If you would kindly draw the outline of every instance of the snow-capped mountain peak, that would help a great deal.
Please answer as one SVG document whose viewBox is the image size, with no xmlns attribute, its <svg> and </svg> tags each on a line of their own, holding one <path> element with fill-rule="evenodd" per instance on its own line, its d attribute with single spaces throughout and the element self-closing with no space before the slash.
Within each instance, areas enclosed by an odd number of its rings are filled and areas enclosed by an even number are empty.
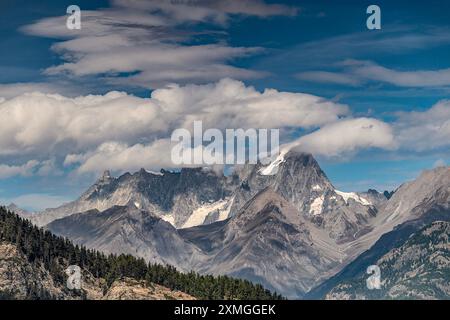
<svg viewBox="0 0 450 320">
<path fill-rule="evenodd" d="M 268 165 L 266 167 L 262 167 L 258 172 L 262 175 L 266 176 L 270 176 L 275 175 L 278 171 L 281 164 L 286 161 L 284 157 L 285 153 L 280 153 L 277 158 Z"/>
</svg>

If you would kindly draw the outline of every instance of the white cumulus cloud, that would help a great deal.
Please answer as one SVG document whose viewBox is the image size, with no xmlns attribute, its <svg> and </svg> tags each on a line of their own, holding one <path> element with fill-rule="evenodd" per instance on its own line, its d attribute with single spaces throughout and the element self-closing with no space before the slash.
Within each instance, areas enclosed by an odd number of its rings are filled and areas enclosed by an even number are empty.
<svg viewBox="0 0 450 320">
<path fill-rule="evenodd" d="M 90 95 L 71 98 L 56 94 L 28 93 L 0 101 L 0 158 L 11 159 L 20 155 L 20 161 L 36 159 L 41 162 L 41 168 L 35 172 L 41 175 L 58 173 L 58 165 L 65 159 L 66 165 L 75 164 L 81 165 L 80 171 L 92 171 L 94 159 L 102 166 L 113 168 L 130 168 L 168 165 L 167 159 L 170 155 L 170 148 L 166 147 L 158 148 L 155 142 L 170 138 L 173 130 L 180 128 L 193 129 L 193 121 L 203 121 L 203 129 L 216 128 L 220 130 L 243 128 L 267 129 L 274 128 L 286 128 L 311 130 L 335 121 L 349 114 L 348 106 L 315 96 L 301 93 L 283 92 L 273 89 L 267 89 L 261 92 L 250 86 L 246 86 L 243 82 L 230 79 L 224 79 L 218 82 L 204 85 L 172 85 L 153 91 L 149 98 L 141 98 L 122 92 L 113 91 L 103 95 Z"/>
<path fill-rule="evenodd" d="M 395 148 L 396 144 L 392 128 L 388 124 L 376 119 L 368 118 L 356 118 L 352 119 L 347 119 L 335 122 L 324 126 L 318 130 L 303 136 L 287 146 L 290 148 L 296 148 L 318 155 L 322 155 L 330 157 L 338 156 L 342 154 L 356 151 L 360 149 L 374 148 L 389 149 Z"/>
<path fill-rule="evenodd" d="M 419 151 L 429 151 L 434 149 L 450 147 L 450 100 L 444 100 L 437 103 L 431 108 L 425 111 L 402 112 L 398 114 L 398 120 L 394 123 L 397 139 L 402 147 L 408 150 Z"/>
<path fill-rule="evenodd" d="M 94 150 L 79 154 L 69 154 L 64 161 L 65 165 L 80 164 L 76 171 L 79 173 L 87 173 L 92 172 L 97 173 L 107 169 L 115 171 L 134 171 L 141 168 L 154 169 L 172 167 L 170 150 L 171 146 L 170 140 L 162 139 L 154 142 L 148 145 L 138 144 L 130 146 L 122 143 L 112 142 L 106 142 Z"/>
</svg>

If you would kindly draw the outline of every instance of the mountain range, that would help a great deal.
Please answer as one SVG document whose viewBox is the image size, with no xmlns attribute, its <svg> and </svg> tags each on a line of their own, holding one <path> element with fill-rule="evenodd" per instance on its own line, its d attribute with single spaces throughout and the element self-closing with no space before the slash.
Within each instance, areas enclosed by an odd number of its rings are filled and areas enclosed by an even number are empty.
<svg viewBox="0 0 450 320">
<path fill-rule="evenodd" d="M 398 240 L 398 245 L 424 225 L 448 218 L 450 178 L 450 168 L 442 167 L 427 171 L 414 181 L 405 183 L 393 193 L 370 190 L 364 193 L 344 192 L 335 189 L 312 155 L 290 150 L 282 154 L 269 165 L 243 165 L 228 176 L 206 168 L 185 168 L 178 172 L 162 170 L 157 173 L 141 170 L 133 174 L 127 173 L 115 179 L 108 171 L 76 201 L 38 213 L 19 213 L 36 224 L 85 246 L 109 253 L 128 253 L 153 262 L 170 264 L 184 271 L 194 270 L 204 274 L 229 275 L 259 283 L 290 298 L 322 298 L 354 272 L 360 274 L 368 261 L 374 263 L 392 247 L 387 247 L 375 254 L 370 254 L 388 235 Z M 378 259 L 364 259 L 368 255 Z"/>
</svg>

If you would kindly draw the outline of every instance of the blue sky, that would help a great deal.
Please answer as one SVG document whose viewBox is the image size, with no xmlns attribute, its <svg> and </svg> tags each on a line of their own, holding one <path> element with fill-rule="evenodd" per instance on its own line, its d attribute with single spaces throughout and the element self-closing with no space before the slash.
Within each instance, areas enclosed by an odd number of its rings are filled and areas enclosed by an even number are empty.
<svg viewBox="0 0 450 320">
<path fill-rule="evenodd" d="M 335 186 L 343 190 L 393 189 L 406 180 L 414 179 L 422 170 L 450 163 L 450 104 L 446 101 L 450 95 L 450 4 L 442 1 L 248 1 L 248 6 L 230 5 L 225 1 L 201 1 L 194 5 L 189 14 L 177 5 L 182 2 L 167 2 L 167 7 L 149 0 L 144 7 L 135 6 L 128 11 L 128 0 L 106 1 L 55 1 L 7 0 L 0 3 L 0 53 L 0 103 L 29 92 L 57 93 L 68 98 L 92 94 L 103 95 L 113 89 L 143 98 L 173 82 L 181 86 L 214 84 L 222 78 L 241 80 L 246 88 L 251 86 L 261 92 L 268 88 L 283 92 L 310 94 L 348 107 L 348 113 L 337 115 L 348 119 L 367 118 L 392 128 L 392 141 L 380 140 L 385 131 L 374 135 L 374 141 L 348 141 L 355 144 L 331 153 L 314 144 L 317 159 Z M 20 138 L 26 123 L 17 123 L 17 127 L 1 133 L 16 140 L 0 140 L 0 147 L 6 151 L 0 154 L 0 202 L 13 201 L 29 209 L 49 207 L 75 198 L 94 181 L 100 167 L 89 165 L 88 158 L 94 155 L 100 144 L 113 140 L 131 147 L 162 138 L 162 131 L 115 133 L 103 141 L 79 133 L 64 140 L 58 132 L 49 132 L 40 125 L 25 134 L 58 137 L 57 141 L 26 137 L 26 143 Z M 73 3 L 79 5 L 82 11 L 82 30 L 64 34 L 60 28 L 65 19 L 66 8 Z M 381 7 L 382 30 L 366 29 L 366 9 L 371 3 Z M 285 140 L 311 133 L 326 126 L 328 122 L 305 126 L 291 125 Z M 50 127 L 51 120 L 42 120 L 48 109 L 36 106 L 31 116 L 13 119 L 38 119 Z M 1 111 L 9 117 L 13 108 L 20 108 L 30 97 L 8 103 Z M 119 165 L 114 161 L 115 174 L 119 174 L 141 164 Z M 148 167 L 154 168 L 164 164 L 149 153 Z M 67 155 L 77 155 L 84 163 L 67 161 Z M 113 55 L 118 41 L 123 54 Z M 82 49 L 72 47 L 72 39 L 76 45 L 87 46 Z M 96 38 L 91 42 L 90 31 Z"/>
</svg>

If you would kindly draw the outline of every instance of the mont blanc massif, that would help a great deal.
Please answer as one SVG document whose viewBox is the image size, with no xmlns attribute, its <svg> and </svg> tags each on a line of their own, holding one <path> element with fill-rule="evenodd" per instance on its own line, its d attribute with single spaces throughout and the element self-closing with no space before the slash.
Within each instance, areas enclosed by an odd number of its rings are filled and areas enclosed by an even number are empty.
<svg viewBox="0 0 450 320">
<path fill-rule="evenodd" d="M 147 262 L 170 265 L 184 273 L 195 271 L 202 275 L 227 276 L 246 280 L 291 299 L 419 299 L 450 298 L 450 167 L 439 167 L 424 172 L 413 181 L 405 182 L 393 193 L 371 190 L 361 193 L 340 191 L 335 189 L 312 155 L 292 150 L 282 154 L 270 164 L 242 165 L 228 175 L 206 168 L 184 168 L 178 171 L 149 172 L 144 169 L 114 177 L 107 171 L 85 192 L 75 201 L 36 213 L 30 213 L 11 205 L 9 210 L 56 235 L 65 237 L 76 244 L 108 254 L 127 254 L 143 259 Z M 379 266 L 381 273 L 381 287 L 377 290 L 369 290 L 366 285 L 367 269 L 371 264 Z"/>
</svg>

